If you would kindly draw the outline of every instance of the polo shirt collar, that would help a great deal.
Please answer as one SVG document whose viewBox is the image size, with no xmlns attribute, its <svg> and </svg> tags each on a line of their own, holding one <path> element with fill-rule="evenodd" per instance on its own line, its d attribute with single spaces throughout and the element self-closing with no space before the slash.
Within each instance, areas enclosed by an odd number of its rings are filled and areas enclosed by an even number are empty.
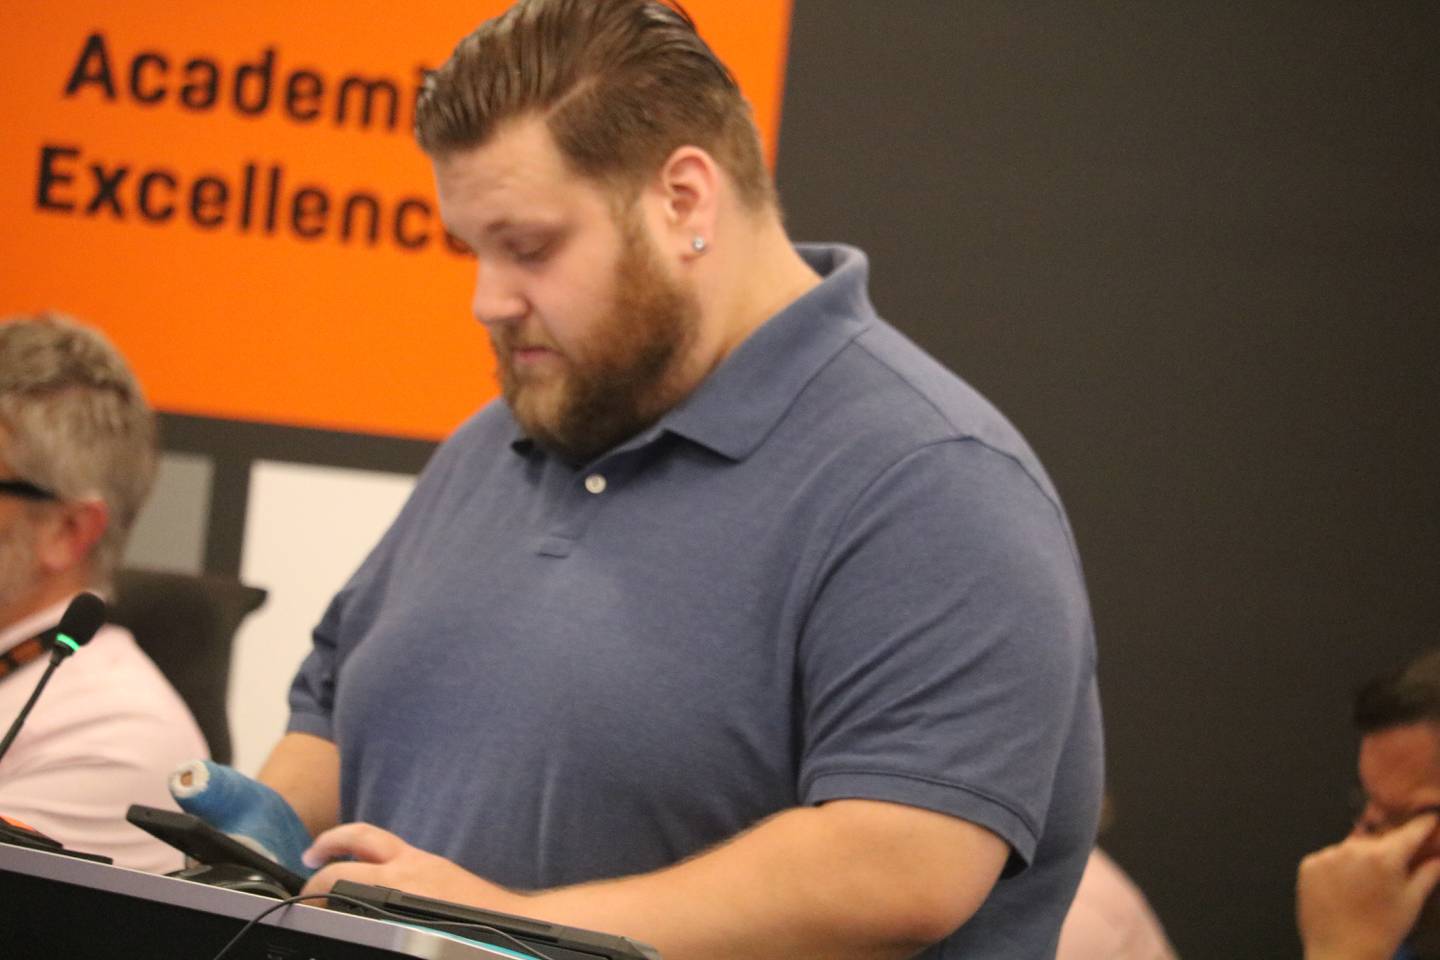
<svg viewBox="0 0 1440 960">
<path fill-rule="evenodd" d="M 841 245 L 802 244 L 795 249 L 822 278 L 822 282 L 769 319 L 729 355 L 714 372 L 653 428 L 681 436 L 732 460 L 742 460 L 759 447 L 817 372 L 876 319 L 867 294 L 868 260 L 858 248 Z"/>
<path fill-rule="evenodd" d="M 645 446 L 667 433 L 682 437 L 737 462 L 757 449 L 816 373 L 877 318 L 868 297 L 868 260 L 860 249 L 841 244 L 796 244 L 797 253 L 823 278 L 819 284 L 763 323 L 684 400 L 651 427 L 610 453 Z M 537 451 L 533 440 L 520 435 L 511 446 L 522 455 Z"/>
</svg>

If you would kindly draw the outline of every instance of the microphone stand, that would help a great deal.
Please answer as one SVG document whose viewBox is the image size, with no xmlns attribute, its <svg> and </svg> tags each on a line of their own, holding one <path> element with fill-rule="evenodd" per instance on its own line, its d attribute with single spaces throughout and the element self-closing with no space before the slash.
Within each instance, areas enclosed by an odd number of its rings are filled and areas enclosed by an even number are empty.
<svg viewBox="0 0 1440 960">
<path fill-rule="evenodd" d="M 46 685 L 57 668 L 65 658 L 79 649 L 79 645 L 62 633 L 55 638 L 49 664 L 37 685 L 4 738 L 0 743 L 0 761 L 4 757 Z"/>
</svg>

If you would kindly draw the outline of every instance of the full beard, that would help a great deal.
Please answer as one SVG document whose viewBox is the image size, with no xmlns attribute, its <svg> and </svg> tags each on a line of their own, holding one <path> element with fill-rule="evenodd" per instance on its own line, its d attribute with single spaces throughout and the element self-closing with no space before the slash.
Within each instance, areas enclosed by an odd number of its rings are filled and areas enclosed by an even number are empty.
<svg viewBox="0 0 1440 960">
<path fill-rule="evenodd" d="M 648 427 L 681 400 L 693 384 L 683 368 L 697 333 L 699 306 L 693 293 L 668 279 L 633 216 L 622 221 L 622 249 L 615 268 L 613 302 L 587 339 L 568 357 L 559 383 L 531 385 L 516 376 L 508 343 L 501 337 L 494 340 L 502 393 L 517 422 L 529 437 L 563 460 L 578 465 L 591 460 Z"/>
</svg>

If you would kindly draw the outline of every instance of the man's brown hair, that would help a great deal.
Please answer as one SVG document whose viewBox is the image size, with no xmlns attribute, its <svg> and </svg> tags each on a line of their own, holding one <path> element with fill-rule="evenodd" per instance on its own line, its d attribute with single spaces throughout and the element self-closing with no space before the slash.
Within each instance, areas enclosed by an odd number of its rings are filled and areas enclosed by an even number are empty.
<svg viewBox="0 0 1440 960">
<path fill-rule="evenodd" d="M 447 62 L 427 79 L 416 106 L 416 134 L 422 148 L 434 158 L 484 145 L 505 121 L 527 114 L 542 115 L 562 155 L 574 171 L 632 196 L 676 148 L 691 144 L 709 152 L 732 179 L 744 204 L 755 210 L 774 203 L 774 192 L 750 109 L 730 72 L 699 36 L 689 15 L 676 4 L 654 0 L 521 0 L 501 16 L 487 21 L 460 42 Z"/>
</svg>

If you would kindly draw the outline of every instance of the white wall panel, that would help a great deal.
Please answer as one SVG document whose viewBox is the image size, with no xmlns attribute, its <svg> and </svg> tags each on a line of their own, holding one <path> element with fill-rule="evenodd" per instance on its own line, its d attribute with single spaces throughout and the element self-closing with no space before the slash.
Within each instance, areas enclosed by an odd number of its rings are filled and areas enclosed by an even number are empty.
<svg viewBox="0 0 1440 960">
<path fill-rule="evenodd" d="M 335 591 L 345 582 L 392 521 L 414 484 L 413 476 L 262 461 L 252 466 L 241 574 L 244 581 L 270 591 L 268 602 L 244 624 L 237 636 L 231 677 L 229 710 L 234 748 L 234 766 L 246 773 L 254 774 L 284 729 L 288 714 L 286 695 L 295 670 L 310 648 L 310 633 Z"/>
</svg>

